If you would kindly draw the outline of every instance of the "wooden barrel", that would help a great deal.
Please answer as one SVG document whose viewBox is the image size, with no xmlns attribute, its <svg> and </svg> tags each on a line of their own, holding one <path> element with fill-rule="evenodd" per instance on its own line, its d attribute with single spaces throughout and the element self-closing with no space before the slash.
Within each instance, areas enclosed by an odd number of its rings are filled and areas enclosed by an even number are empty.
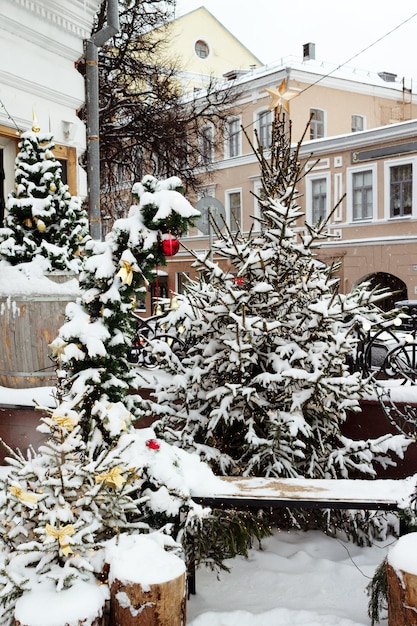
<svg viewBox="0 0 417 626">
<path fill-rule="evenodd" d="M 0 386 L 23 389 L 36 387 L 51 386 L 56 385 L 55 365 L 50 356 L 49 344 L 57 337 L 59 329 L 63 324 L 65 319 L 65 310 L 67 303 L 76 300 L 74 294 L 61 294 L 31 295 L 0 297 L 0 335 L 2 342 L 0 353 Z"/>
</svg>

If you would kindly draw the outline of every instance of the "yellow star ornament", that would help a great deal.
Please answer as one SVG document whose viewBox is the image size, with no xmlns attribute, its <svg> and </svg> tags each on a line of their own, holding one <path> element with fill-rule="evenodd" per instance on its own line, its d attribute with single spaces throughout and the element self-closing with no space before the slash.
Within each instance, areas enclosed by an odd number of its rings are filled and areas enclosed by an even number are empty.
<svg viewBox="0 0 417 626">
<path fill-rule="evenodd" d="M 121 488 L 126 481 L 126 479 L 121 475 L 122 469 L 118 466 L 114 466 L 109 472 L 100 474 L 95 477 L 96 484 L 103 482 L 108 486 L 114 488 Z"/>
<path fill-rule="evenodd" d="M 271 95 L 272 99 L 269 110 L 277 109 L 275 108 L 279 107 L 283 108 L 289 115 L 289 101 L 295 97 L 299 95 L 298 92 L 291 91 L 287 89 L 286 79 L 284 78 L 280 84 L 277 90 L 266 88 L 266 91 Z"/>
</svg>

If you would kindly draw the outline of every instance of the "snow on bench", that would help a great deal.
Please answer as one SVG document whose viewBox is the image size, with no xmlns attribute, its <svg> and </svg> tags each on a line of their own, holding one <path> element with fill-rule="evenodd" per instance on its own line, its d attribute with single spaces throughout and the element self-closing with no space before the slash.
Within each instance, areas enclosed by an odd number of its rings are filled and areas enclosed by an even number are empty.
<svg viewBox="0 0 417 626">
<path fill-rule="evenodd" d="M 416 488 L 417 475 L 402 480 L 380 479 L 373 480 L 351 479 L 306 479 L 242 477 L 221 477 L 215 492 L 203 495 L 193 494 L 193 500 L 207 506 L 219 508 L 241 508 L 245 507 L 256 508 L 328 508 L 351 509 L 388 510 L 396 511 L 409 507 Z"/>
</svg>

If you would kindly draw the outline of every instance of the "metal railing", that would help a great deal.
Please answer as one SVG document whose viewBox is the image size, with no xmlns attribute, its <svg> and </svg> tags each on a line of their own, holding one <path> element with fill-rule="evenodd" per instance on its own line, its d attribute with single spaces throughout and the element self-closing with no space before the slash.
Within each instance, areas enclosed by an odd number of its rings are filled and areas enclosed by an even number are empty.
<svg viewBox="0 0 417 626">
<path fill-rule="evenodd" d="M 369 377 L 384 414 L 392 426 L 399 432 L 417 440 L 417 309 L 406 314 L 400 313 L 397 318 L 379 325 L 363 328 L 363 337 L 358 346 L 356 364 L 365 378 Z M 404 388 L 416 388 L 415 395 Z"/>
<path fill-rule="evenodd" d="M 186 342 L 180 339 L 179 335 L 181 329 L 169 328 L 164 319 L 170 310 L 166 310 L 157 315 L 146 318 L 133 314 L 136 319 L 136 331 L 131 348 L 128 354 L 128 361 L 133 364 L 146 369 L 154 369 L 160 366 L 164 351 L 158 346 L 157 342 L 164 342 L 171 352 L 181 359 L 185 356 L 187 346 Z"/>
</svg>

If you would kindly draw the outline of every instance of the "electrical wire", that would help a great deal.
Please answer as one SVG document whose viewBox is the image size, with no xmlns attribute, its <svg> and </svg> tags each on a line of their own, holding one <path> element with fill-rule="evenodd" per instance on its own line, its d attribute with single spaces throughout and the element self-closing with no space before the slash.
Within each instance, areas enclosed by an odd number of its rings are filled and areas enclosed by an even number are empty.
<svg viewBox="0 0 417 626">
<path fill-rule="evenodd" d="M 22 131 L 18 126 L 16 122 L 12 116 L 8 111 L 2 100 L 0 98 L 0 104 L 6 114 L 8 119 L 12 122 L 15 128 L 16 128 L 17 134 L 20 134 Z"/>
<path fill-rule="evenodd" d="M 324 79 L 330 76 L 337 71 L 346 65 L 359 56 L 364 53 L 397 30 L 405 24 L 410 21 L 417 16 L 417 12 L 396 26 L 385 34 L 363 49 L 338 66 L 328 73 L 319 78 L 318 80 L 310 85 L 300 92 L 300 94 L 303 93 L 312 87 L 316 85 Z"/>
<path fill-rule="evenodd" d="M 417 16 L 417 12 L 416 12 L 386 33 L 354 55 L 342 63 L 326 74 L 322 76 L 316 81 L 306 87 L 297 94 L 300 95 L 304 93 L 309 89 L 315 86 L 326 78 L 330 76 L 334 73 L 339 70 L 362 54 L 364 53 L 387 37 L 400 28 L 405 24 L 413 19 Z M 256 121 L 253 121 L 246 126 L 241 128 L 245 130 L 256 124 Z"/>
</svg>

